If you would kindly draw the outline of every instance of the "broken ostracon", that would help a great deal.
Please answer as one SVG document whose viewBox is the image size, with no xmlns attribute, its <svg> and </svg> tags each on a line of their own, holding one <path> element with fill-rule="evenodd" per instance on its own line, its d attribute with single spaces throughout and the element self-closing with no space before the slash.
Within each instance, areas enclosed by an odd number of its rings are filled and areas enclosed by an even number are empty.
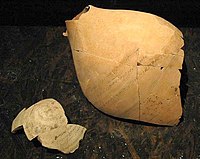
<svg viewBox="0 0 200 159">
<path fill-rule="evenodd" d="M 180 30 L 167 21 L 155 15 L 143 12 L 123 10 L 113 10 L 97 8 L 90 5 L 79 14 L 71 20 L 66 20 L 67 31 L 63 34 L 68 37 L 70 43 L 77 75 L 80 85 L 84 94 L 93 105 L 100 110 L 110 115 L 117 117 L 136 120 L 163 125 L 176 125 L 181 117 L 182 113 L 182 109 L 179 88 L 181 75 L 179 70 L 182 69 L 184 54 L 182 48 L 184 44 L 183 36 Z"/>
<path fill-rule="evenodd" d="M 79 146 L 79 142 L 84 136 L 86 130 L 87 129 L 79 125 L 73 124 L 68 124 L 68 121 L 63 108 L 62 107 L 60 103 L 53 99 L 45 99 L 38 102 L 27 109 L 24 108 L 17 116 L 13 121 L 11 131 L 13 134 L 17 130 L 23 127 L 26 135 L 29 140 L 33 140 L 36 136 L 43 146 L 53 149 L 57 149 L 63 152 L 64 153 L 73 153 Z"/>
</svg>

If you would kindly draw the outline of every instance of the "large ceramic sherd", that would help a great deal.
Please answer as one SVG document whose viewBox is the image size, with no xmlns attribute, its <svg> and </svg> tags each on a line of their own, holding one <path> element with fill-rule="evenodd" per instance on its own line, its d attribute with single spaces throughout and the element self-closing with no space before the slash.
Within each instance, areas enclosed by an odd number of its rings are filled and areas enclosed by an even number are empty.
<svg viewBox="0 0 200 159">
<path fill-rule="evenodd" d="M 67 30 L 66 34 L 70 43 L 76 71 L 83 93 L 92 104 L 100 110 L 110 115 L 122 118 L 129 119 L 138 120 L 151 123 L 165 125 L 174 125 L 178 123 L 182 114 L 182 110 L 179 85 L 180 85 L 180 70 L 182 66 L 184 55 L 182 48 L 184 44 L 181 31 L 165 20 L 155 15 L 143 12 L 123 10 L 113 10 L 97 8 L 93 6 L 88 6 L 79 14 L 71 20 L 66 20 Z"/>
</svg>

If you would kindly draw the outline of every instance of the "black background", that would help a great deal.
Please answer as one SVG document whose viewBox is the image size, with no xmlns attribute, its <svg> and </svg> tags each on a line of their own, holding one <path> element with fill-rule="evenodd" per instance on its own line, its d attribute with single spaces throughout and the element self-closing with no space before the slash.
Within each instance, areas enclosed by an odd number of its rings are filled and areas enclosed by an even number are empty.
<svg viewBox="0 0 200 159">
<path fill-rule="evenodd" d="M 166 159 L 171 158 L 191 159 L 200 158 L 200 69 L 200 17 L 198 13 L 200 12 L 200 0 L 111 0 L 92 1 L 76 0 L 6 0 L 0 0 L 0 105 L 0 158 L 7 159 L 89 159 L 95 158 L 100 159 L 104 158 L 109 159 L 158 158 Z M 183 99 L 183 115 L 181 121 L 178 126 L 170 127 L 155 126 L 134 121 L 125 121 L 116 119 L 100 112 L 86 99 L 82 92 L 76 75 L 69 42 L 62 34 L 66 29 L 64 21 L 73 17 L 81 11 L 88 4 L 104 8 L 111 8 L 130 9 L 152 13 L 162 17 L 174 24 L 181 30 L 184 36 L 185 47 L 184 45 L 185 62 L 183 66 L 180 89 Z M 45 148 L 36 140 L 31 142 L 27 139 L 23 131 L 12 134 L 10 131 L 12 122 L 16 116 L 24 107 L 28 107 L 44 98 L 53 98 L 59 101 L 63 107 L 70 122 L 82 125 L 87 128 L 86 134 L 80 145 L 79 149 L 72 154 L 66 155 L 58 151 Z"/>
<path fill-rule="evenodd" d="M 63 26 L 65 25 L 64 21 L 73 17 L 83 9 L 86 5 L 90 4 L 98 7 L 114 9 L 114 8 L 125 9 L 129 9 L 147 12 L 155 14 L 164 18 L 179 27 L 200 27 L 200 15 L 199 17 L 200 9 L 200 0 L 96 0 L 98 1 L 92 0 L 31 0 L 5 0 L 0 2 L 0 19 L 0 25 L 8 25 L 27 26 L 31 25 L 32 26 Z"/>
</svg>

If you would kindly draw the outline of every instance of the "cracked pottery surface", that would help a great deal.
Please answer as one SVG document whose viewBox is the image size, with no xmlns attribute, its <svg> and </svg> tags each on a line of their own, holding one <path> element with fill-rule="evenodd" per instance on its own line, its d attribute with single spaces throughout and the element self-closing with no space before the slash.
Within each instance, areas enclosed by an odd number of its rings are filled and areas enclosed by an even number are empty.
<svg viewBox="0 0 200 159">
<path fill-rule="evenodd" d="M 73 153 L 79 146 L 79 141 L 83 139 L 86 129 L 86 128 L 76 124 L 68 124 L 68 120 L 63 109 L 61 104 L 57 101 L 55 99 L 49 98 L 47 99 L 43 99 L 31 106 L 27 109 L 25 108 L 19 112 L 19 113 L 13 121 L 12 123 L 11 130 L 12 133 L 16 133 L 17 130 L 22 129 L 23 129 L 27 137 L 30 141 L 37 138 L 37 139 L 43 146 L 48 148 L 51 149 L 56 149 L 66 154 Z"/>
<path fill-rule="evenodd" d="M 69 43 L 67 39 L 61 35 L 65 31 L 65 27 L 46 27 L 0 26 L 1 37 L 0 42 L 0 55 L 1 57 L 0 68 L 0 154 L 5 159 L 31 159 L 35 158 L 40 159 L 105 159 L 109 159 L 113 158 L 118 159 L 124 158 L 129 159 L 142 158 L 161 158 L 165 159 L 172 158 L 200 158 L 200 115 L 199 117 L 200 109 L 200 88 L 199 84 L 200 78 L 200 28 L 180 28 L 184 35 L 185 47 L 185 64 L 183 68 L 181 80 L 181 87 L 182 97 L 184 98 L 187 91 L 187 95 L 183 107 L 183 119 L 178 126 L 172 127 L 163 127 L 146 124 L 134 121 L 116 119 L 106 115 L 95 109 L 85 97 L 82 92 L 77 79 Z M 69 123 L 78 123 L 88 128 L 84 139 L 80 144 L 79 149 L 72 154 L 68 155 L 64 155 L 58 151 L 50 150 L 43 147 L 36 141 L 29 142 L 24 133 L 20 132 L 14 135 L 10 131 L 12 122 L 20 110 L 27 106 L 27 107 L 44 98 L 54 98 L 61 103 L 69 119 Z M 186 85 L 187 81 L 188 91 Z"/>
<path fill-rule="evenodd" d="M 127 10 L 116 10 L 99 8 L 89 5 L 83 11 L 72 19 L 66 21 L 67 33 L 71 47 L 76 71 L 83 93 L 92 104 L 100 110 L 110 115 L 117 117 L 136 120 L 163 125 L 174 125 L 178 124 L 182 114 L 181 100 L 179 87 L 180 83 L 182 65 L 184 57 L 184 53 L 182 49 L 184 43 L 181 31 L 165 20 L 155 15 L 142 12 Z"/>
</svg>

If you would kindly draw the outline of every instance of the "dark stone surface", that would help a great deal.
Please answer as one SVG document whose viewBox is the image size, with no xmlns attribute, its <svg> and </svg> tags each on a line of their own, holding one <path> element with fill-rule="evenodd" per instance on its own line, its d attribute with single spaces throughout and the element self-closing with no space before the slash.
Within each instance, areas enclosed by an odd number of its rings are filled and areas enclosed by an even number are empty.
<svg viewBox="0 0 200 159">
<path fill-rule="evenodd" d="M 178 126 L 170 127 L 153 126 L 132 121 L 124 121 L 110 117 L 100 112 L 89 103 L 82 93 L 75 73 L 70 47 L 67 38 L 63 37 L 62 33 L 66 29 L 63 27 L 0 27 L 0 58 L 1 56 L 0 66 L 0 158 L 9 159 L 91 159 L 130 159 L 138 158 L 145 159 L 149 158 L 170 159 L 193 159 L 200 158 L 200 83 L 200 29 L 196 28 L 182 28 L 185 39 L 185 63 L 187 67 L 187 74 L 185 70 L 183 74 L 188 76 L 188 90 L 184 106 L 183 105 L 184 113 L 183 120 Z M 49 97 L 54 98 L 62 104 L 65 110 L 67 115 L 72 123 L 77 123 L 84 126 L 88 129 L 84 139 L 80 144 L 80 148 L 72 154 L 66 155 L 54 150 L 50 150 L 41 146 L 37 140 L 32 141 L 28 141 L 23 131 L 13 134 L 10 131 L 12 121 L 22 108 L 27 107 L 40 100 Z M 187 78 L 182 78 L 183 83 L 187 82 Z M 182 93 L 187 88 L 182 85 Z"/>
</svg>

